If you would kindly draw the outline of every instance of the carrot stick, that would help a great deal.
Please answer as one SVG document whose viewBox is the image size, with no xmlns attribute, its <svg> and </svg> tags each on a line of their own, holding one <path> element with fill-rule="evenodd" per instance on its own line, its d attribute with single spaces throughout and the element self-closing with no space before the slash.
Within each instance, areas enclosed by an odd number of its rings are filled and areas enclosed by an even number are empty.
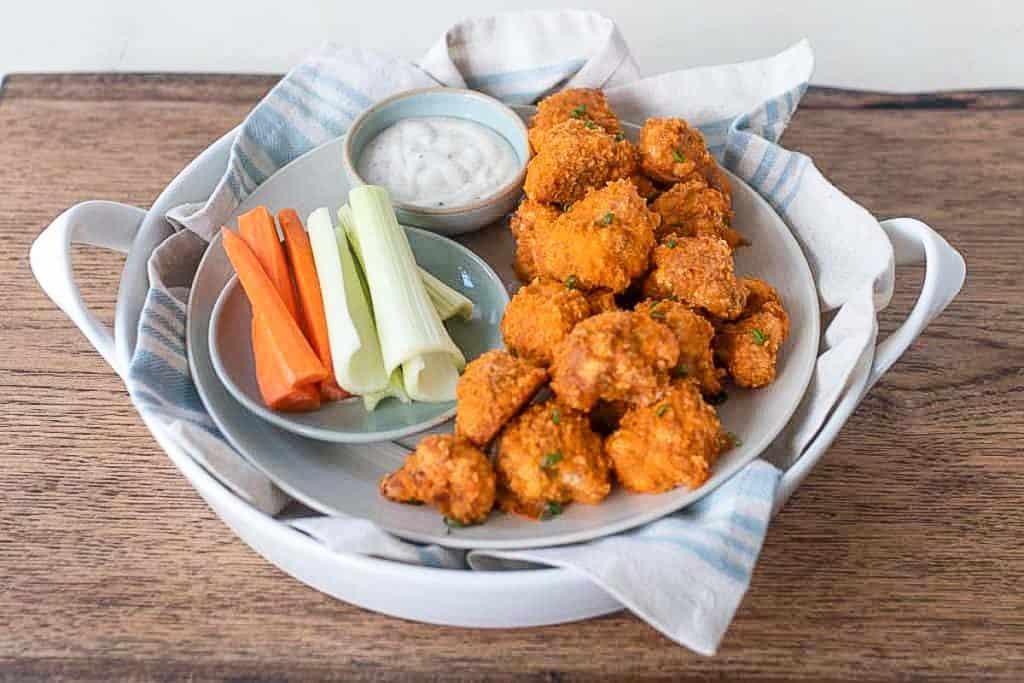
<svg viewBox="0 0 1024 683">
<path fill-rule="evenodd" d="M 263 270 L 256 256 L 243 239 L 229 230 L 222 229 L 224 249 L 236 271 L 253 309 L 254 317 L 261 318 L 261 326 L 267 330 L 268 340 L 275 348 L 275 352 L 280 354 L 284 382 L 293 388 L 326 379 L 328 373 L 304 336 L 295 319 L 291 315 L 269 276 Z"/>
<path fill-rule="evenodd" d="M 238 216 L 239 233 L 254 253 L 260 264 L 278 291 L 292 317 L 299 320 L 294 288 L 283 249 L 273 217 L 265 206 L 260 206 Z"/>
<path fill-rule="evenodd" d="M 328 378 L 321 383 L 321 396 L 325 401 L 337 400 L 351 395 L 339 386 L 334 375 L 324 305 L 310 240 L 296 211 L 292 209 L 284 209 L 278 213 L 277 218 L 283 232 L 285 248 L 291 268 L 299 298 L 302 325 L 307 337 L 329 374 Z"/>
<path fill-rule="evenodd" d="M 320 392 L 317 383 L 312 383 L 295 388 L 290 385 L 286 378 L 287 374 L 286 359 L 279 353 L 279 349 L 270 335 L 268 326 L 260 316 L 253 315 L 251 329 L 252 346 L 256 368 L 257 382 L 264 401 L 271 409 L 289 412 L 314 410 L 320 407 Z"/>
</svg>

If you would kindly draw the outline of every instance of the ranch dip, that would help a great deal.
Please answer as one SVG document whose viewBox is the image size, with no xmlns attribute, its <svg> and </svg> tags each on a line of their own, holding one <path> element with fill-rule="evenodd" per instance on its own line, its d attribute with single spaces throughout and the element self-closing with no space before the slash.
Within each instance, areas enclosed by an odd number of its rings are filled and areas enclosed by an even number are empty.
<svg viewBox="0 0 1024 683">
<path fill-rule="evenodd" d="M 466 205 L 495 193 L 502 186 L 515 178 L 520 169 L 518 156 L 506 139 L 490 128 L 472 121 L 453 117 L 418 117 L 403 119 L 383 130 L 366 145 L 357 164 L 357 171 L 365 182 L 386 187 L 394 200 L 421 207 L 442 208 Z"/>
</svg>

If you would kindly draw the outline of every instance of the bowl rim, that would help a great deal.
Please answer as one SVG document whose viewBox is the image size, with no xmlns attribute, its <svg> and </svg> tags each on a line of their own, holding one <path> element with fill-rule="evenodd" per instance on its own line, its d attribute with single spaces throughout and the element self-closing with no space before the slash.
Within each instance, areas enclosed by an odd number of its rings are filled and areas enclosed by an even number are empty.
<svg viewBox="0 0 1024 683">
<path fill-rule="evenodd" d="M 399 92 L 375 103 L 363 110 L 346 131 L 343 152 L 343 164 L 354 185 L 365 185 L 369 183 L 358 173 L 353 147 L 354 134 L 377 112 L 397 101 L 436 94 L 453 94 L 471 99 L 477 99 L 507 115 L 519 131 L 527 150 L 527 158 L 520 160 L 517 175 L 490 194 L 471 203 L 442 208 L 436 207 L 424 207 L 392 199 L 393 206 L 398 210 L 414 214 L 442 217 L 470 213 L 498 203 L 512 194 L 521 192 L 530 158 L 530 147 L 528 129 L 519 114 L 508 105 L 489 95 L 474 90 L 441 86 L 432 86 Z M 475 121 L 493 131 L 491 126 Z"/>
</svg>

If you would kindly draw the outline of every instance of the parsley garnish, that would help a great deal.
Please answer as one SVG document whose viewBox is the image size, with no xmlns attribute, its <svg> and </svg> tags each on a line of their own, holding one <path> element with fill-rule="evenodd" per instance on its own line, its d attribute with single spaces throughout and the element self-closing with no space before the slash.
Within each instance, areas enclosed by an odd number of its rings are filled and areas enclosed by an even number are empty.
<svg viewBox="0 0 1024 683">
<path fill-rule="evenodd" d="M 604 225 L 609 225 L 613 222 L 614 218 L 614 212 L 607 212 L 600 220 L 599 222 Z"/>
<path fill-rule="evenodd" d="M 663 320 L 665 317 L 665 312 L 659 309 L 660 303 L 654 305 L 650 308 L 649 313 L 650 317 L 657 320 Z"/>
<path fill-rule="evenodd" d="M 541 520 L 549 520 L 561 514 L 563 510 L 562 504 L 554 501 L 548 501 L 545 505 L 540 517 Z"/>
<path fill-rule="evenodd" d="M 676 378 L 683 378 L 689 376 L 689 370 L 686 366 L 678 365 L 671 370 L 671 375 Z"/>
<path fill-rule="evenodd" d="M 553 423 L 557 425 L 560 423 L 561 415 L 560 409 L 556 408 L 551 411 L 550 417 Z"/>
<path fill-rule="evenodd" d="M 673 158 L 676 162 L 681 163 L 686 161 L 685 154 L 678 150 L 673 150 Z"/>
<path fill-rule="evenodd" d="M 738 447 L 742 445 L 742 440 L 734 433 L 730 431 L 726 433 L 727 438 L 729 439 L 733 448 Z"/>
<path fill-rule="evenodd" d="M 706 399 L 707 403 L 713 406 L 717 406 L 725 403 L 729 398 L 728 394 L 724 390 L 718 394 L 710 396 Z"/>
<path fill-rule="evenodd" d="M 556 450 L 546 454 L 541 463 L 541 467 L 546 470 L 554 469 L 563 458 L 562 452 Z"/>
<path fill-rule="evenodd" d="M 625 134 L 622 132 L 617 132 L 615 136 L 615 140 L 618 141 L 623 141 L 625 138 Z"/>
<path fill-rule="evenodd" d="M 663 417 L 670 408 L 669 404 L 662 404 L 656 409 L 656 413 L 657 417 Z"/>
<path fill-rule="evenodd" d="M 599 126 L 596 126 L 598 125 L 589 119 L 585 121 L 585 127 L 589 129 L 595 129 Z"/>
<path fill-rule="evenodd" d="M 666 242 L 666 246 L 671 249 L 673 249 L 677 246 L 678 242 L 674 239 L 670 239 Z"/>
<path fill-rule="evenodd" d="M 759 345 L 763 345 L 768 340 L 768 336 L 761 330 L 757 328 L 754 328 L 751 333 L 756 344 Z"/>
<path fill-rule="evenodd" d="M 442 518 L 444 523 L 449 529 L 456 528 L 462 528 L 466 526 L 466 525 L 459 521 L 446 516 Z"/>
<path fill-rule="evenodd" d="M 578 280 L 576 276 L 571 274 L 566 278 L 565 283 L 566 288 L 571 290 L 577 288 L 578 284 Z"/>
<path fill-rule="evenodd" d="M 586 115 L 586 105 L 579 105 L 572 110 L 570 114 L 571 118 L 580 118 Z"/>
</svg>

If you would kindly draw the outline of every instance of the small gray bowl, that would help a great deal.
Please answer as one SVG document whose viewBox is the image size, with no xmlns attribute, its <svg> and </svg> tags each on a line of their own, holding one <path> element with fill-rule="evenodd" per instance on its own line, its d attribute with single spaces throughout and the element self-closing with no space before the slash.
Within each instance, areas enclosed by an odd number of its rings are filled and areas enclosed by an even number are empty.
<svg viewBox="0 0 1024 683">
<path fill-rule="evenodd" d="M 528 133 L 522 120 L 511 108 L 491 97 L 472 90 L 437 87 L 403 92 L 386 99 L 365 110 L 350 127 L 344 143 L 344 166 L 352 185 L 367 184 L 357 171 L 357 164 L 365 147 L 377 134 L 400 120 L 417 117 L 442 116 L 466 119 L 485 126 L 495 131 L 510 143 L 520 162 L 519 172 L 513 179 L 485 198 L 467 204 L 448 207 L 422 207 L 394 201 L 394 207 L 400 223 L 417 226 L 445 235 L 457 235 L 473 231 L 496 221 L 513 210 L 522 190 L 529 154 Z"/>
</svg>

